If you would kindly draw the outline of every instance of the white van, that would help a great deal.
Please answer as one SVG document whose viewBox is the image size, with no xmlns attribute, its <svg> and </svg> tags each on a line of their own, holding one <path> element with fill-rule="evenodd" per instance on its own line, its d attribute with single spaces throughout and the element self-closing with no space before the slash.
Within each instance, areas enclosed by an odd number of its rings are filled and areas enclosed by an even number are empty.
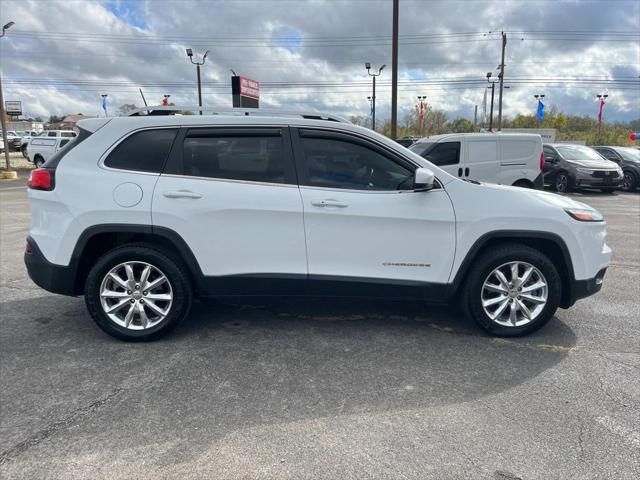
<svg viewBox="0 0 640 480">
<path fill-rule="evenodd" d="M 76 132 L 64 132 L 66 136 L 48 136 L 42 135 L 31 139 L 27 149 L 27 157 L 36 167 L 40 167 L 57 152 L 63 148 L 77 136 Z"/>
<path fill-rule="evenodd" d="M 502 133 L 457 133 L 426 137 L 413 144 L 410 149 L 454 176 L 461 178 L 490 183 L 519 186 L 530 188 L 543 189 L 543 174 L 544 161 L 541 136 L 536 134 Z"/>
</svg>

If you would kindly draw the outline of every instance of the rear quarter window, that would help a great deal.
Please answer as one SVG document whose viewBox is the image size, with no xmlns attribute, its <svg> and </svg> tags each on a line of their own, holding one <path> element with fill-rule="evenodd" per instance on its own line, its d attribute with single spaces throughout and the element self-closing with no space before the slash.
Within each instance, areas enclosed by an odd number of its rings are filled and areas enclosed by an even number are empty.
<svg viewBox="0 0 640 480">
<path fill-rule="evenodd" d="M 178 131 L 178 129 L 150 129 L 136 132 L 127 137 L 110 152 L 104 163 L 105 166 L 110 168 L 143 172 L 160 173 L 163 169 L 172 145 Z"/>
</svg>

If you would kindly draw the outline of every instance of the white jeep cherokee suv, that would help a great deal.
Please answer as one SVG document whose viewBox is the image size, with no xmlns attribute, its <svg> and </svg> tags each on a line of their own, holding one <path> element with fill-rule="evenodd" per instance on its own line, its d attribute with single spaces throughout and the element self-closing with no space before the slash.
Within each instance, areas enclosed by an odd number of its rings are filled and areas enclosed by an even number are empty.
<svg viewBox="0 0 640 480">
<path fill-rule="evenodd" d="M 551 193 L 459 180 L 385 137 L 336 117 L 283 114 L 238 115 L 234 112 L 209 116 L 136 116 L 80 121 L 78 137 L 31 174 L 29 183 L 32 223 L 24 257 L 30 277 L 42 288 L 63 295 L 84 295 L 89 312 L 103 330 L 123 340 L 150 340 L 168 332 L 187 316 L 194 295 L 219 297 L 269 295 L 367 296 L 417 299 L 431 303 L 460 302 L 469 316 L 492 335 L 511 336 L 526 334 L 543 326 L 557 310 L 600 290 L 612 252 L 605 242 L 605 224 L 600 213 L 584 204 Z"/>
</svg>

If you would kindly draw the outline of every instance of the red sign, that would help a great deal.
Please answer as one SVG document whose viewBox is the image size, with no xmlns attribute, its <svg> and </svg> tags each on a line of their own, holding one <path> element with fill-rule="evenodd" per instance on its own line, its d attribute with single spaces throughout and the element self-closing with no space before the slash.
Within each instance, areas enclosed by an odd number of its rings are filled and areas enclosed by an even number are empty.
<svg viewBox="0 0 640 480">
<path fill-rule="evenodd" d="M 259 99 L 259 90 L 260 86 L 259 82 L 245 77 L 240 77 L 240 95 L 243 96 L 252 98 Z"/>
</svg>

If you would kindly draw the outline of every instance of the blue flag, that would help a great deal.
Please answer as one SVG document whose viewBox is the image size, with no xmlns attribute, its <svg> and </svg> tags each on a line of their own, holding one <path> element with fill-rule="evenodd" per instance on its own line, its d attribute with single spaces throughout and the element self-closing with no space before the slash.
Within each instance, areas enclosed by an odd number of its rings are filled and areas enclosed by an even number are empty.
<svg viewBox="0 0 640 480">
<path fill-rule="evenodd" d="M 544 116 L 544 105 L 542 101 L 539 101 L 538 104 L 537 113 L 537 117 L 538 121 L 542 121 Z"/>
<path fill-rule="evenodd" d="M 107 102 L 106 97 L 103 97 L 102 102 L 102 108 L 105 112 L 106 114 L 107 110 Z"/>
</svg>

